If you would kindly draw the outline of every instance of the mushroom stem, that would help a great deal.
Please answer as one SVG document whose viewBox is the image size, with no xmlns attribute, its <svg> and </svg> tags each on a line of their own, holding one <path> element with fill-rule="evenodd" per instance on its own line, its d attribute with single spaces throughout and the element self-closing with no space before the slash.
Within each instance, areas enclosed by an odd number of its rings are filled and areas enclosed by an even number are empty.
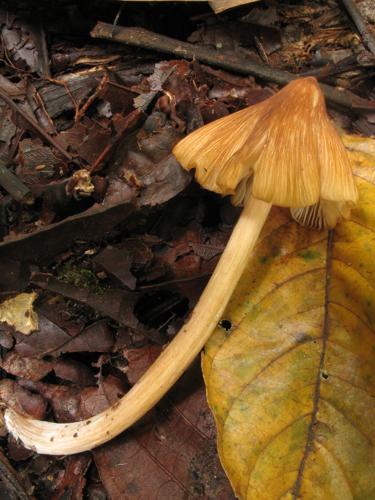
<svg viewBox="0 0 375 500">
<path fill-rule="evenodd" d="M 145 374 L 120 401 L 105 411 L 87 420 L 66 424 L 60 424 L 29 419 L 8 408 L 5 414 L 6 424 L 13 436 L 21 440 L 24 446 L 42 454 L 57 455 L 66 455 L 90 450 L 116 436 L 136 422 L 162 398 L 183 373 L 203 347 L 218 323 L 246 265 L 270 210 L 271 204 L 249 197 L 219 262 L 189 320 Z"/>
</svg>

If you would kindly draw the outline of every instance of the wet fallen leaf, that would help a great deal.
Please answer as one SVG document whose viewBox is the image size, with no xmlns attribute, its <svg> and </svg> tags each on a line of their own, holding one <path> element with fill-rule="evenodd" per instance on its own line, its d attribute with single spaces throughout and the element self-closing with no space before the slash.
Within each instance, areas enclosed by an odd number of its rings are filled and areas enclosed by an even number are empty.
<svg viewBox="0 0 375 500">
<path fill-rule="evenodd" d="M 207 344 L 203 361 L 203 367 L 210 405 L 214 413 L 218 430 L 218 449 L 224 466 L 238 498 L 271 500 L 279 498 L 323 498 L 330 499 L 375 498 L 373 471 L 375 466 L 375 371 L 374 329 L 375 325 L 375 294 L 373 286 L 375 267 L 372 251 L 375 241 L 375 157 L 371 153 L 375 141 L 345 138 L 349 148 L 358 150 L 351 153 L 360 194 L 360 204 L 353 210 L 350 220 L 343 221 L 331 232 L 319 232 L 304 229 L 291 220 L 287 211 L 275 209 L 255 253 L 232 298 L 221 324 Z"/>
</svg>

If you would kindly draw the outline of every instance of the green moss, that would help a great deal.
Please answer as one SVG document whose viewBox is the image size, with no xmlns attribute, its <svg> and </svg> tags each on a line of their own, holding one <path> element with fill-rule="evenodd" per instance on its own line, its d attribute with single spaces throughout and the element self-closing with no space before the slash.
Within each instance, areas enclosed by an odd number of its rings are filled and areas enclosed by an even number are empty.
<svg viewBox="0 0 375 500">
<path fill-rule="evenodd" d="M 58 278 L 62 281 L 73 285 L 82 288 L 86 288 L 96 293 L 103 293 L 103 289 L 98 278 L 94 272 L 88 269 L 84 268 L 80 268 L 78 265 L 71 262 L 65 262 L 62 266 L 58 274 Z"/>
</svg>

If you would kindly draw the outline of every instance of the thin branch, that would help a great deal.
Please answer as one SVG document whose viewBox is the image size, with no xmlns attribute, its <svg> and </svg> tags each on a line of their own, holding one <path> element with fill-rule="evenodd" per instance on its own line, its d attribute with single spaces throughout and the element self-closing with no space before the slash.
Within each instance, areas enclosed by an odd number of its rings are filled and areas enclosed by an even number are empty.
<svg viewBox="0 0 375 500">
<path fill-rule="evenodd" d="M 5 166 L 0 159 L 0 185 L 11 195 L 14 200 L 28 204 L 31 204 L 33 201 L 33 196 L 29 188 L 23 184 L 19 178 L 15 175 Z"/>
<path fill-rule="evenodd" d="M 284 85 L 301 76 L 254 62 L 236 56 L 232 53 L 226 53 L 198 45 L 184 42 L 140 28 L 129 27 L 116 27 L 112 35 L 112 25 L 99 21 L 91 32 L 92 38 L 99 38 L 119 42 L 124 44 L 174 55 L 181 58 L 196 59 L 204 63 L 246 75 L 250 74 L 267 81 L 272 81 Z M 375 109 L 375 101 L 369 101 L 358 96 L 345 89 L 338 89 L 325 84 L 319 84 L 328 102 L 350 109 Z"/>
<path fill-rule="evenodd" d="M 91 96 L 89 96 L 85 103 L 81 107 L 76 109 L 75 120 L 74 118 L 75 123 L 79 122 L 89 108 L 96 99 L 99 98 L 100 94 L 104 91 L 107 85 L 109 80 L 109 76 L 107 72 L 106 71 L 103 75 L 101 80 L 97 86 L 94 92 Z"/>
<path fill-rule="evenodd" d="M 355 4 L 353 0 L 342 0 L 343 4 L 358 30 L 362 37 L 364 43 L 374 56 L 375 54 L 375 38 L 369 29 L 364 20 L 358 8 Z"/>
</svg>

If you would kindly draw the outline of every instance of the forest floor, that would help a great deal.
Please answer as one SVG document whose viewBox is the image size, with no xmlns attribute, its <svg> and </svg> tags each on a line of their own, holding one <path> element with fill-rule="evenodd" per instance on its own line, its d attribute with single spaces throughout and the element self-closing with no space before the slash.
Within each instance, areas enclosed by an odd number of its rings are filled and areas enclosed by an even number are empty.
<svg viewBox="0 0 375 500">
<path fill-rule="evenodd" d="M 11 322 L 0 306 L 0 396 L 1 404 L 38 419 L 68 422 L 88 418 L 116 402 L 135 383 L 180 328 L 199 297 L 224 248 L 239 213 L 229 200 L 201 189 L 173 158 L 172 148 L 182 137 L 204 124 L 266 99 L 296 76 L 315 76 L 325 87 L 330 116 L 338 128 L 368 136 L 375 135 L 375 11 L 372 0 L 358 0 L 359 18 L 349 16 L 353 1 L 263 1 L 215 14 L 208 3 L 131 3 L 102 0 L 60 1 L 25 1 L 1 2 L 0 115 L 0 301 L 29 297 L 28 309 L 14 310 Z M 9 435 L 0 415 L 0 499 L 189 499 L 232 499 L 234 495 L 217 458 L 214 422 L 207 404 L 198 360 L 176 386 L 135 428 L 97 449 L 69 457 L 44 456 L 26 449 Z M 35 310 L 37 322 L 29 333 L 19 322 L 19 316 Z"/>
</svg>

